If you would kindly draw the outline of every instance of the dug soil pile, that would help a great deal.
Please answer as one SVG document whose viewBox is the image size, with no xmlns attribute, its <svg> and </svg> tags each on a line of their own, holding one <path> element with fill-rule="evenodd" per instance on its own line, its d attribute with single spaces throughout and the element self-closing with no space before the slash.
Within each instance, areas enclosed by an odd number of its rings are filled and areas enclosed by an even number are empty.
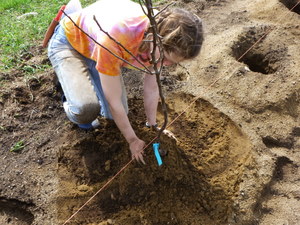
<svg viewBox="0 0 300 225">
<path fill-rule="evenodd" d="M 195 59 L 164 71 L 162 79 L 169 115 L 169 121 L 176 119 L 169 128 L 175 134 L 177 141 L 164 135 L 160 141 L 162 149 L 169 153 L 163 157 L 163 166 L 158 166 L 150 144 L 145 153 L 146 166 L 131 161 L 128 145 L 112 121 L 101 118 L 101 128 L 87 132 L 79 129 L 67 120 L 62 108 L 59 93 L 53 83 L 54 73 L 52 69 L 32 76 L 24 76 L 22 68 L 0 75 L 5 82 L 0 98 L 1 119 L 0 186 L 0 224 L 31 225 L 64 224 L 82 205 L 87 204 L 66 224 L 80 224 L 99 225 L 112 224 L 121 225 L 150 224 L 154 225 L 177 224 L 181 225 L 252 224 L 270 225 L 275 224 L 300 224 L 300 218 L 300 152 L 300 96 L 300 54 L 300 23 L 299 6 L 289 11 L 298 1 L 294 0 L 246 1 L 178 0 L 175 5 L 193 11 L 202 18 L 205 26 L 205 41 L 200 56 Z M 127 87 L 130 110 L 129 117 L 139 137 L 150 143 L 158 134 L 145 126 L 142 95 L 142 77 L 140 73 L 125 70 L 124 76 Z M 24 56 L 24 66 L 37 66 L 48 62 L 44 50 L 37 47 Z M 161 124 L 163 120 L 161 111 L 158 116 Z M 259 43 L 244 55 L 255 42 Z"/>
</svg>

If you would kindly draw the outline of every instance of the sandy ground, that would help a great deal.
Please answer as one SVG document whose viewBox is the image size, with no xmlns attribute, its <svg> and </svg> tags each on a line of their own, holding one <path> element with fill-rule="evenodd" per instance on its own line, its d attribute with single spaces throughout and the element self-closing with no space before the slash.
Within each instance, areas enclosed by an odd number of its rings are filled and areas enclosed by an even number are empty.
<svg viewBox="0 0 300 225">
<path fill-rule="evenodd" d="M 91 200 L 68 224 L 104 225 L 109 224 L 178 224 L 209 225 L 224 224 L 295 225 L 300 223 L 300 123 L 299 119 L 300 61 L 299 51 L 300 47 L 300 5 L 292 11 L 288 10 L 298 3 L 294 0 L 256 0 L 252 1 L 230 0 L 178 0 L 175 5 L 193 11 L 202 18 L 205 26 L 205 41 L 200 55 L 194 60 L 171 68 L 163 73 L 162 81 L 167 102 L 170 122 L 184 112 L 169 128 L 176 135 L 178 142 L 165 136 L 160 140 L 161 148 L 169 153 L 163 157 L 164 165 L 158 168 L 150 145 L 146 152 L 146 167 L 132 162 L 106 187 Z M 68 121 L 63 112 L 59 93 L 53 83 L 54 73 L 52 69 L 32 76 L 24 76 L 21 68 L 7 73 L 0 72 L 0 80 L 6 81 L 0 96 L 1 121 L 0 138 L 1 145 L 0 160 L 0 224 L 22 225 L 27 224 L 62 224 L 131 160 L 126 142 L 112 121 L 101 118 L 101 127 L 94 131 L 82 131 Z M 141 94 L 141 73 L 124 70 L 125 81 L 127 86 L 130 110 L 129 115 L 137 134 L 149 143 L 157 134 L 144 126 L 145 119 Z M 39 47 L 31 50 L 32 57 L 24 59 L 24 65 L 34 66 L 47 62 L 46 52 Z M 23 141 L 24 147 L 15 153 L 9 150 L 19 141 Z M 243 55 L 256 41 L 260 41 L 247 54 Z M 159 120 L 164 121 L 160 111 Z"/>
</svg>

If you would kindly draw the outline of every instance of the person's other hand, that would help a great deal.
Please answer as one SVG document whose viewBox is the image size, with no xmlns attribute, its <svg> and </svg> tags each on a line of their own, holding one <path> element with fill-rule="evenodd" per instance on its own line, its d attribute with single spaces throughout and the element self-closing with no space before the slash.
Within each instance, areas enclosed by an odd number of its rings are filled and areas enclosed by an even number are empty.
<svg viewBox="0 0 300 225">
<path fill-rule="evenodd" d="M 143 158 L 144 150 L 143 150 L 145 146 L 145 142 L 139 139 L 136 139 L 130 143 L 129 144 L 130 149 L 132 156 L 132 158 L 138 161 L 139 162 L 143 162 L 141 163 L 146 164 Z"/>
</svg>

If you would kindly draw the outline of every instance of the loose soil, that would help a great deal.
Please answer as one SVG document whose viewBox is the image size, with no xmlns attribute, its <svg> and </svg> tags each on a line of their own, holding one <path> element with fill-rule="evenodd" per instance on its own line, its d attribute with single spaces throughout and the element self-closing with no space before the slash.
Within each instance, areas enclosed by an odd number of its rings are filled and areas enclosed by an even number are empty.
<svg viewBox="0 0 300 225">
<path fill-rule="evenodd" d="M 205 41 L 200 55 L 194 60 L 171 68 L 163 72 L 162 80 L 170 121 L 176 119 L 169 128 L 175 135 L 178 141 L 164 135 L 160 140 L 161 148 L 168 153 L 163 159 L 163 166 L 158 166 L 150 143 L 145 155 L 147 166 L 131 161 L 128 145 L 113 122 L 100 117 L 101 127 L 93 131 L 83 131 L 68 121 L 63 111 L 60 94 L 54 83 L 55 75 L 52 69 L 29 76 L 24 74 L 21 67 L 8 73 L 0 72 L 0 79 L 5 85 L 1 87 L 0 104 L 1 113 L 0 192 L 0 224 L 23 225 L 64 224 L 83 204 L 87 204 L 66 224 L 82 224 L 97 225 L 114 224 L 118 225 L 131 224 L 189 224 L 194 225 L 241 224 L 300 224 L 300 152 L 300 96 L 300 55 L 299 5 L 289 12 L 297 0 L 244 1 L 240 0 L 178 0 L 175 5 L 192 11 L 202 17 L 205 27 Z M 157 136 L 156 132 L 144 126 L 145 120 L 141 90 L 142 78 L 140 72 L 124 70 L 124 77 L 127 88 L 130 109 L 129 117 L 139 137 L 149 143 Z M 48 61 L 45 50 L 35 47 L 24 61 L 24 65 L 35 67 Z M 18 151 L 9 151 L 21 140 L 25 146 Z M 160 109 L 158 117 L 161 124 L 164 118 Z M 250 51 L 243 55 L 252 45 L 259 41 Z"/>
</svg>

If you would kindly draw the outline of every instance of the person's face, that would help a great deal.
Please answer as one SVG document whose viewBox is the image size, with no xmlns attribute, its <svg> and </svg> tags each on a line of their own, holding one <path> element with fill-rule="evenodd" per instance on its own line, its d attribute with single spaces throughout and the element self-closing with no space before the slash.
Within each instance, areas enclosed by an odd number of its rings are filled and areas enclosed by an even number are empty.
<svg viewBox="0 0 300 225">
<path fill-rule="evenodd" d="M 174 64 L 176 64 L 184 60 L 183 57 L 177 55 L 171 52 L 172 53 L 169 53 L 165 51 L 164 54 L 164 60 L 163 65 L 166 66 L 170 66 Z"/>
<path fill-rule="evenodd" d="M 164 51 L 164 59 L 163 66 L 170 66 L 178 63 L 183 61 L 184 59 L 184 58 L 172 52 L 170 52 Z M 155 53 L 155 58 L 158 59 L 160 58 L 160 52 L 158 47 L 157 46 Z M 148 54 L 148 59 L 151 59 L 151 51 L 150 51 L 146 54 Z M 151 46 L 150 49 L 152 49 L 153 45 L 151 42 Z M 157 66 L 160 67 L 160 63 L 159 62 Z"/>
<path fill-rule="evenodd" d="M 169 52 L 164 51 L 164 59 L 163 66 L 170 66 L 178 63 L 184 60 L 184 58 L 173 53 L 174 52 L 167 53 Z M 160 54 L 158 49 L 156 49 L 156 56 L 157 60 L 159 58 L 159 54 Z M 160 66 L 160 63 L 157 65 Z"/>
</svg>

